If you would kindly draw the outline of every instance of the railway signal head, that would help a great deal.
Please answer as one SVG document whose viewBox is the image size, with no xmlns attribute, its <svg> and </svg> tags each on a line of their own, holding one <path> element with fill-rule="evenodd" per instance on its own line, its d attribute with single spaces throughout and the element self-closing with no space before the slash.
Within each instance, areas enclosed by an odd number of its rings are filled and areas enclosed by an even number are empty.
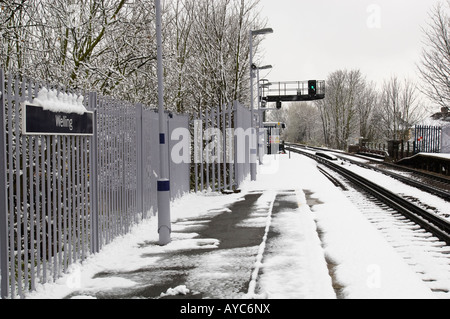
<svg viewBox="0 0 450 319">
<path fill-rule="evenodd" d="M 317 81 L 315 80 L 312 80 L 308 81 L 308 95 L 311 97 L 315 97 L 317 93 Z"/>
<path fill-rule="evenodd" d="M 282 102 L 281 101 L 277 101 L 276 103 L 276 107 L 279 111 L 282 107 Z"/>
</svg>

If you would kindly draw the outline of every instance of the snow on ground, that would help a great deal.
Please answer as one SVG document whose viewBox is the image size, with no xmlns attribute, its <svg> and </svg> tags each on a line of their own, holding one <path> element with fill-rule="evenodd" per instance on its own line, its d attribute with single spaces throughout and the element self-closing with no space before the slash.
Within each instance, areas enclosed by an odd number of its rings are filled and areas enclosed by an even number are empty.
<svg viewBox="0 0 450 319">
<path fill-rule="evenodd" d="M 159 261 L 158 257 L 141 258 L 145 254 L 171 253 L 200 247 L 206 249 L 217 246 L 217 242 L 213 240 L 208 241 L 195 239 L 195 234 L 188 234 L 184 237 L 180 234 L 168 245 L 163 247 L 156 245 L 145 246 L 145 242 L 157 242 L 159 238 L 157 230 L 158 224 L 156 217 L 135 225 L 130 233 L 117 238 L 111 243 L 103 247 L 100 253 L 89 256 L 84 262 L 71 265 L 69 272 L 54 283 L 50 283 L 38 285 L 36 291 L 28 295 L 27 298 L 48 299 L 56 299 L 63 298 L 77 291 L 81 290 L 92 293 L 121 288 L 131 288 L 139 283 L 119 277 L 95 278 L 96 273 L 111 272 L 116 273 L 137 270 Z M 221 207 L 240 199 L 241 195 L 230 195 L 224 196 L 214 193 L 210 194 L 189 194 L 180 199 L 173 202 L 171 206 L 172 221 L 209 214 L 217 214 L 226 210 Z"/>
<path fill-rule="evenodd" d="M 343 193 L 336 188 L 325 177 L 318 173 L 315 161 L 292 154 L 292 160 L 281 161 L 279 176 L 286 181 L 285 187 L 299 189 L 310 192 L 319 204 L 312 207 L 314 218 L 321 233 L 324 254 L 331 263 L 336 264 L 335 275 L 338 284 L 344 287 L 340 293 L 346 298 L 431 298 L 431 292 L 388 244 L 382 236 L 347 198 Z M 266 187 L 270 187 L 272 179 L 268 175 Z M 300 199 L 300 207 L 304 206 L 304 200 Z M 264 182 L 264 176 L 260 176 L 260 182 Z M 316 262 L 311 267 L 316 267 Z M 319 293 L 324 291 L 319 289 Z"/>
<path fill-rule="evenodd" d="M 258 182 L 246 181 L 242 187 L 242 193 L 229 195 L 214 194 L 189 194 L 174 202 L 171 209 L 173 223 L 178 221 L 177 227 L 190 227 L 182 223 L 189 218 L 227 213 L 227 206 L 242 199 L 244 195 L 257 191 L 263 191 L 251 215 L 239 224 L 240 228 L 255 225 L 266 225 L 266 232 L 259 249 L 253 268 L 247 271 L 253 275 L 246 298 L 277 298 L 281 299 L 304 298 L 433 298 L 431 292 L 379 233 L 342 192 L 326 179 L 318 170 L 315 162 L 296 154 L 292 154 L 290 159 L 289 155 L 267 156 L 264 165 L 259 167 Z M 117 276 L 100 277 L 95 275 L 102 272 L 115 273 L 140 269 L 158 261 L 155 253 L 166 254 L 201 248 L 214 249 L 218 244 L 217 239 L 199 239 L 194 232 L 176 233 L 172 243 L 164 247 L 144 244 L 150 242 L 158 242 L 157 221 L 154 217 L 134 227 L 130 234 L 118 238 L 82 263 L 72 265 L 70 272 L 54 283 L 39 285 L 36 292 L 29 294 L 27 298 L 63 298 L 78 291 L 98 292 L 121 288 L 133 287 L 137 282 Z M 210 276 L 231 275 L 218 272 L 218 263 L 224 262 L 220 254 L 211 255 L 211 264 L 204 262 L 196 274 L 211 271 Z M 182 285 L 160 293 L 166 295 L 187 292 L 192 288 Z M 295 204 L 288 209 L 273 207 L 275 197 Z M 227 261 L 239 263 L 238 256 L 226 253 Z M 270 213 L 264 217 L 257 213 L 262 207 Z"/>
</svg>

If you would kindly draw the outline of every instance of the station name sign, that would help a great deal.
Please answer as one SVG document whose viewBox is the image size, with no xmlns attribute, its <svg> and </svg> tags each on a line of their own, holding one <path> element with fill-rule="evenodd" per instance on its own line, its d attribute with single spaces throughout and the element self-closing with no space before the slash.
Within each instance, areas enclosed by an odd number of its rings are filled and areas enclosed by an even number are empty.
<svg viewBox="0 0 450 319">
<path fill-rule="evenodd" d="M 45 110 L 40 106 L 36 106 L 31 104 L 22 104 L 23 112 L 23 135 L 68 135 L 89 136 L 93 136 L 93 112 L 86 112 L 83 114 L 74 113 L 56 112 Z"/>
</svg>

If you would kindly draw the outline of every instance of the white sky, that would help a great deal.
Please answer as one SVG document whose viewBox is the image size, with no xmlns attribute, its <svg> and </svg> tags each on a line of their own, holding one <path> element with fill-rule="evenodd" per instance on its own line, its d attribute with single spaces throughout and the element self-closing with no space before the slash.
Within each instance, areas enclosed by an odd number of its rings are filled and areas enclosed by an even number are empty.
<svg viewBox="0 0 450 319">
<path fill-rule="evenodd" d="M 260 74 L 273 82 L 277 81 L 306 80 L 312 79 L 325 80 L 331 72 L 341 69 L 360 69 L 367 79 L 375 82 L 380 88 L 383 82 L 395 74 L 401 78 L 406 77 L 417 80 L 417 70 L 416 65 L 420 60 L 423 36 L 421 28 L 427 24 L 429 11 L 439 0 L 261 0 L 261 15 L 268 18 L 268 27 L 274 28 L 274 34 L 267 35 L 261 47 L 263 56 L 262 65 L 270 64 L 274 67 L 269 73 Z"/>
</svg>

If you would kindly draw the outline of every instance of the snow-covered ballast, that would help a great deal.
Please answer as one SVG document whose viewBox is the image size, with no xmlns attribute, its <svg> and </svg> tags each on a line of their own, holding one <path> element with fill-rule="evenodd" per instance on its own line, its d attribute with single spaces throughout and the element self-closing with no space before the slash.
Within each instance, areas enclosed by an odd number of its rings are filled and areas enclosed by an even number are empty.
<svg viewBox="0 0 450 319">
<path fill-rule="evenodd" d="M 23 124 L 22 129 L 24 135 L 72 135 L 89 136 L 93 135 L 93 112 L 88 112 L 83 104 L 84 97 L 57 91 L 44 88 L 39 91 L 37 97 L 31 102 L 26 102 L 22 103 Z"/>
</svg>

